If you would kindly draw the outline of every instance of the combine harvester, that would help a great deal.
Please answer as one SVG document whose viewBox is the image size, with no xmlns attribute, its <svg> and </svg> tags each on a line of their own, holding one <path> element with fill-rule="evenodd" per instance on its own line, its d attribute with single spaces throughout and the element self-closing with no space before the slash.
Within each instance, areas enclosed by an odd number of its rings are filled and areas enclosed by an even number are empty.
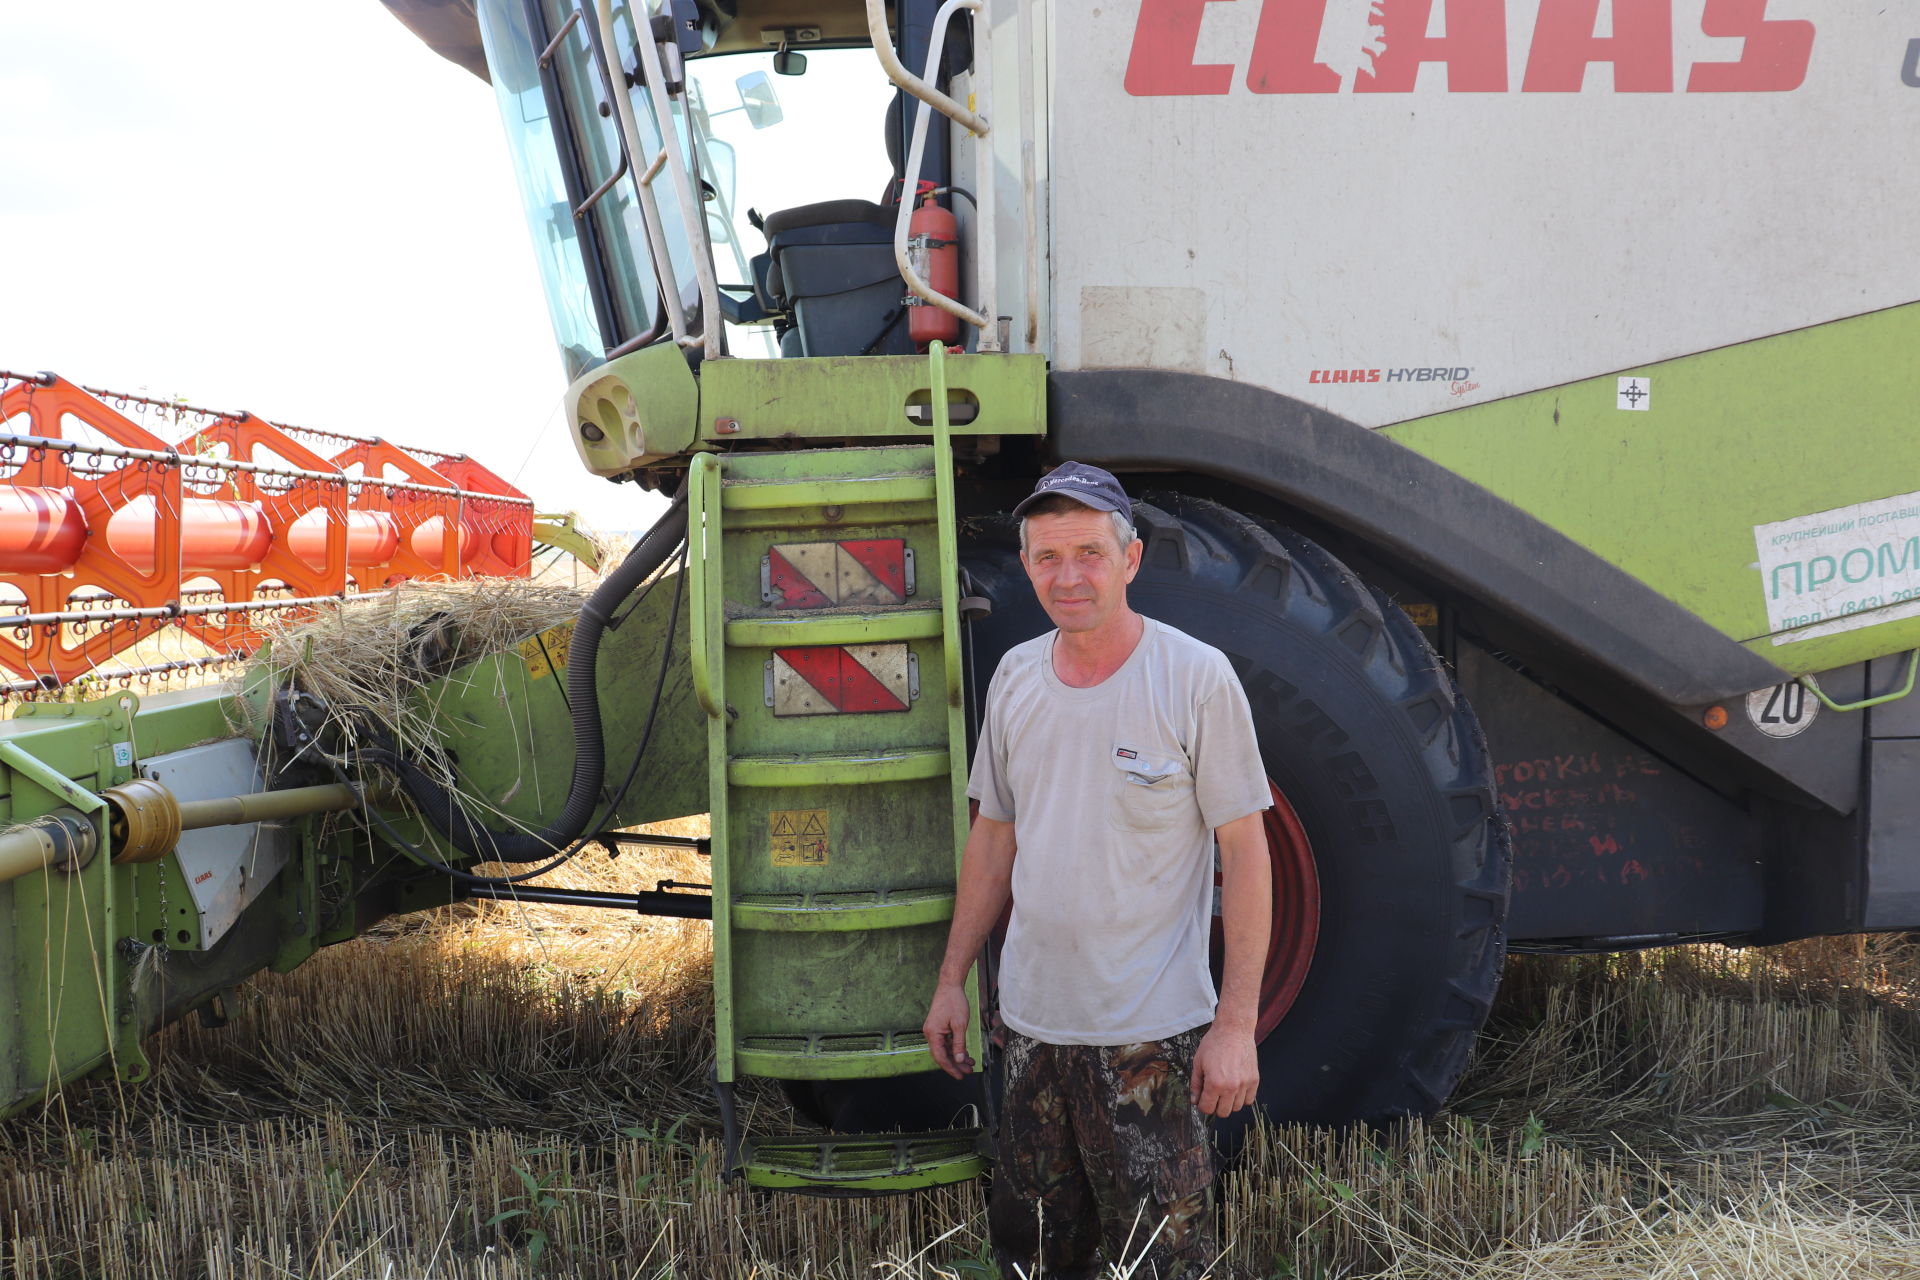
<svg viewBox="0 0 1920 1280">
<path fill-rule="evenodd" d="M 262 675 L 239 693 L 32 709 L 0 738 L 7 878 L 1 885 L 0 1107 L 20 1107 L 92 1069 L 142 1074 L 141 1035 L 265 964 L 284 968 L 388 913 L 478 896 L 578 902 L 713 918 L 717 1081 L 732 1172 L 758 1184 L 847 1194 L 967 1178 L 985 1158 L 977 1129 L 947 1127 L 975 1095 L 936 1074 L 918 1031 L 951 909 L 971 719 L 998 655 L 1043 628 L 1002 513 L 1062 457 L 1121 472 L 1147 547 L 1134 602 L 1229 653 L 1249 693 L 1274 794 L 1275 927 L 1262 997 L 1262 1104 L 1273 1118 L 1339 1122 L 1435 1110 L 1458 1080 L 1511 948 L 1573 952 L 1920 927 L 1920 449 L 1920 268 L 1911 177 L 1861 123 L 1920 111 L 1920 35 L 1889 11 L 1788 0 L 777 0 L 388 0 L 401 20 L 496 93 L 570 384 L 566 418 L 585 469 L 674 502 L 571 628 L 442 673 L 419 645 L 434 740 L 402 745 L 362 713 Z M 539 870 L 633 823 L 711 812 L 712 893 L 540 889 Z M 803 1107 L 848 1133 L 809 1137 L 740 1133 L 729 1106 L 737 1080 L 780 1078 Z M 233 909 L 198 914 L 187 889 L 217 833 L 272 856 Z M 410 499 L 388 505 L 395 549 L 456 540 Z M 230 761 L 224 789 L 166 803 L 194 750 Z M 196 823 L 340 807 L 355 816 L 246 828 Z M 476 860 L 534 863 L 517 878 L 475 875 Z M 284 515 L 273 544 L 305 565 Z"/>
</svg>

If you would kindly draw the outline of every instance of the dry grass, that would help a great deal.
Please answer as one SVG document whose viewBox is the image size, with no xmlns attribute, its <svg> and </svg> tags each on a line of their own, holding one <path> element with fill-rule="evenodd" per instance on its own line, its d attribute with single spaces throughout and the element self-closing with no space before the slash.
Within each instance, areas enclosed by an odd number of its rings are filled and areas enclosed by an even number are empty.
<svg viewBox="0 0 1920 1280">
<path fill-rule="evenodd" d="M 705 1077 L 710 1051 L 707 926 L 562 908 L 479 903 L 400 921 L 242 991 L 225 1030 L 183 1024 L 158 1038 L 156 1082 L 137 1094 L 79 1087 L 41 1113 L 0 1127 L 0 1271 L 13 1276 L 454 1277 L 936 1277 L 983 1251 L 982 1193 L 976 1185 L 886 1201 L 821 1202 L 770 1196 L 716 1183 L 718 1127 Z M 1920 1278 L 1920 1023 L 1915 949 L 1899 941 L 1850 939 L 1742 952 L 1706 947 L 1617 959 L 1515 959 L 1485 1050 L 1449 1116 L 1384 1132 L 1266 1131 L 1223 1185 L 1224 1219 L 1236 1260 L 1256 1275 L 1451 1280 L 1739 1280 L 1800 1277 Z M 707 878 L 693 854 L 582 858 L 559 877 L 581 887 Z M 777 1089 L 748 1091 L 749 1126 L 772 1131 L 796 1122 Z"/>
<path fill-rule="evenodd" d="M 395 921 L 284 976 L 255 979 L 232 1005 L 232 1023 L 219 1031 L 183 1023 L 157 1038 L 153 1086 L 121 1101 L 111 1089 L 72 1089 L 37 1116 L 0 1124 L 0 1274 L 11 1276 L 750 1276 L 859 1274 L 903 1240 L 932 1239 L 954 1222 L 979 1222 L 977 1188 L 878 1202 L 795 1201 L 718 1185 L 718 1126 L 705 1077 L 711 1053 L 709 928 L 702 922 L 616 917 L 564 908 L 488 902 Z M 584 887 L 707 878 L 694 854 L 664 852 L 567 867 L 555 879 Z M 795 1122 L 777 1089 L 743 1089 L 746 1124 L 770 1131 Z"/>
<path fill-rule="evenodd" d="M 1254 1260 L 1285 1256 L 1297 1275 L 1499 1279 L 1554 1276 L 1578 1280 L 1733 1277 L 1920 1277 L 1920 1018 L 1913 999 L 1920 958 L 1904 940 L 1848 938 L 1742 951 L 1704 947 L 1608 958 L 1515 958 L 1478 1062 L 1445 1118 L 1385 1134 L 1277 1133 L 1228 1184 L 1242 1246 Z"/>
<path fill-rule="evenodd" d="M 1759 1193 L 1721 1209 L 1686 1209 L 1626 1215 L 1602 1215 L 1561 1238 L 1534 1244 L 1503 1247 L 1483 1257 L 1460 1257 L 1409 1238 L 1392 1264 L 1376 1274 L 1383 1280 L 1779 1280 L 1900 1280 L 1920 1275 L 1920 1223 L 1911 1215 L 1850 1209 L 1784 1190 Z"/>
<path fill-rule="evenodd" d="M 430 763 L 438 759 L 437 704 L 424 693 L 429 685 L 452 669 L 500 651 L 578 616 L 585 594 L 571 587 L 527 579 L 480 578 L 453 582 L 410 582 L 370 598 L 324 604 L 311 616 L 268 617 L 261 626 L 268 643 L 253 663 L 267 667 L 277 684 L 289 684 L 320 699 L 346 746 L 356 745 L 364 723 L 378 723 L 404 754 Z M 441 765 L 443 787 L 456 782 Z"/>
</svg>

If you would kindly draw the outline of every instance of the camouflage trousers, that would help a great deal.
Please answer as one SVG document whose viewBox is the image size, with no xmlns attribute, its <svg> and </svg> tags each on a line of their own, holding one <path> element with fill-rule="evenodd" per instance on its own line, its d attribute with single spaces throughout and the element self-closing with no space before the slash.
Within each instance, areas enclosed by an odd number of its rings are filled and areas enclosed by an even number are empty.
<svg viewBox="0 0 1920 1280">
<path fill-rule="evenodd" d="M 1002 1276 L 1042 1274 L 1052 1280 L 1095 1276 L 1104 1261 L 1139 1279 L 1221 1275 L 1211 1193 L 1214 1167 L 1206 1120 L 1190 1099 L 1189 1084 L 1194 1054 L 1205 1027 L 1161 1040 L 1115 1046 L 1050 1045 L 1008 1030 L 998 1150 L 989 1203 L 989 1229 Z"/>
</svg>

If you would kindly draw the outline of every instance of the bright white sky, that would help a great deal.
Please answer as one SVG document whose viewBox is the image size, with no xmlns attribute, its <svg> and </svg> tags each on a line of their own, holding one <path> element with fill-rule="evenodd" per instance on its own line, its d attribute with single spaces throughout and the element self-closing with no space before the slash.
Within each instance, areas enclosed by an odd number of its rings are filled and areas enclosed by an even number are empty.
<svg viewBox="0 0 1920 1280">
<path fill-rule="evenodd" d="M 52 370 L 78 382 L 257 412 L 270 419 L 470 454 L 526 491 L 544 509 L 576 509 L 602 530 L 632 529 L 650 521 L 659 501 L 590 476 L 579 467 L 559 413 L 563 385 L 490 87 L 420 45 L 376 0 L 297 5 L 277 0 L 196 0 L 191 4 L 97 0 L 93 2 L 7 6 L 0 55 L 0 369 Z"/>
</svg>

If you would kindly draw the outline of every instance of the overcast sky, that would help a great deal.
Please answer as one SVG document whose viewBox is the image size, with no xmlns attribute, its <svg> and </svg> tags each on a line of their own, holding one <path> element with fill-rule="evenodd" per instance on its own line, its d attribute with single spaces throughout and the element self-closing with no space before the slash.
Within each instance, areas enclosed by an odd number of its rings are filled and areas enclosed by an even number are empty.
<svg viewBox="0 0 1920 1280">
<path fill-rule="evenodd" d="M 273 0 L 195 0 L 188 4 L 94 0 L 88 3 L 7 4 L 0 36 L 0 368 L 55 371 L 79 383 L 171 396 L 284 421 L 470 454 L 529 493 L 543 509 L 576 508 L 603 530 L 633 528 L 649 521 L 658 502 L 580 470 L 558 413 L 565 376 L 555 353 L 490 87 L 421 46 L 376 0 L 297 4 Z"/>
</svg>

